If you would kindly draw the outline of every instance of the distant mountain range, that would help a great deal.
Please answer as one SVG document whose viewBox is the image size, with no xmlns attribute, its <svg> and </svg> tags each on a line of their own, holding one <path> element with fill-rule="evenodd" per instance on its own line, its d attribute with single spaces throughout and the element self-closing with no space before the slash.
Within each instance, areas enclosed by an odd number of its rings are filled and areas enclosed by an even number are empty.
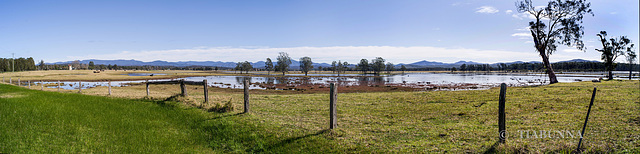
<svg viewBox="0 0 640 154">
<path fill-rule="evenodd" d="M 131 66 L 143 66 L 147 65 L 154 66 L 176 66 L 180 67 L 191 66 L 205 66 L 216 67 L 233 68 L 236 66 L 236 62 L 208 61 L 184 61 L 174 62 L 160 61 L 144 62 L 136 60 L 104 60 L 91 59 L 87 60 L 83 60 L 79 61 L 80 63 L 87 64 L 92 61 L 93 61 L 95 65 L 108 65 Z M 448 63 L 429 61 L 424 60 L 408 64 L 398 64 L 394 65 L 399 68 L 400 65 L 404 65 L 408 68 L 427 68 L 425 67 L 434 68 L 445 68 L 458 67 L 463 64 L 469 65 L 480 64 L 488 64 L 492 66 L 496 66 L 500 63 L 481 63 L 470 61 L 460 61 L 453 63 Z M 254 68 L 264 68 L 266 62 L 262 61 L 258 61 L 251 63 Z M 572 59 L 574 60 L 562 61 L 559 62 L 600 62 L 581 59 Z M 314 68 L 323 67 L 330 67 L 332 64 L 324 63 L 314 63 Z M 516 61 L 514 62 L 505 63 L 505 64 L 534 63 L 540 63 L 542 62 L 536 61 L 525 62 L 521 61 Z M 295 69 L 299 68 L 299 61 L 292 60 L 291 68 Z M 67 61 L 63 62 L 47 63 L 48 64 L 69 64 L 73 61 Z M 350 67 L 355 67 L 355 64 L 350 64 L 349 68 Z M 274 66 L 276 63 L 274 60 Z"/>
<path fill-rule="evenodd" d="M 83 64 L 87 64 L 93 61 L 95 65 L 108 65 L 131 66 L 143 66 L 147 65 L 152 66 L 175 66 L 179 67 L 192 66 L 205 66 L 216 67 L 233 68 L 236 66 L 236 62 L 209 61 L 188 61 L 170 62 L 157 60 L 157 61 L 148 62 L 144 62 L 136 60 L 104 60 L 90 59 L 88 60 L 80 60 L 79 62 Z M 254 68 L 263 68 L 266 66 L 265 61 L 258 61 L 256 62 L 250 62 Z M 332 65 L 325 63 L 313 63 L 314 67 L 329 67 Z M 299 61 L 292 60 L 291 68 L 296 69 L 300 65 Z M 63 62 L 47 63 L 48 64 L 69 64 L 73 61 L 67 61 Z M 278 62 L 273 62 L 275 66 Z"/>
</svg>

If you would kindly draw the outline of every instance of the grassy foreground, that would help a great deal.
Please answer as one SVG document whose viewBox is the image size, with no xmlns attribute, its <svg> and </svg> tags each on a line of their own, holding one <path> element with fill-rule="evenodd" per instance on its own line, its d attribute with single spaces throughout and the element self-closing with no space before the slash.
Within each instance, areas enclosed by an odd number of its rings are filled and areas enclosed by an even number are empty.
<svg viewBox="0 0 640 154">
<path fill-rule="evenodd" d="M 264 133 L 265 130 L 278 130 L 276 125 L 260 124 L 253 116 L 238 114 L 228 115 L 212 114 L 174 102 L 166 101 L 136 100 L 85 95 L 31 90 L 10 85 L 0 84 L 0 153 L 43 153 L 47 152 L 62 153 L 197 153 L 257 152 L 269 150 L 273 152 L 299 152 L 303 150 L 332 152 L 332 143 L 322 135 L 300 139 L 299 143 L 284 144 L 294 141 L 296 133 L 285 132 L 273 134 Z"/>
<path fill-rule="evenodd" d="M 263 93 L 251 95 L 251 114 L 240 114 L 242 94 L 232 91 L 211 91 L 214 104 L 232 100 L 237 111 L 229 113 L 209 113 L 174 102 L 158 100 L 137 100 L 29 90 L 7 85 L 0 85 L 0 152 L 38 152 L 49 151 L 72 152 L 172 152 L 193 153 L 220 152 L 274 152 L 278 153 L 303 152 L 319 153 L 338 152 L 410 152 L 414 153 L 433 152 L 475 153 L 492 152 L 521 153 L 556 152 L 569 152 L 577 146 L 578 138 L 552 136 L 552 138 L 521 138 L 519 131 L 539 132 L 544 131 L 581 131 L 593 87 L 599 88 L 583 141 L 583 150 L 590 152 L 640 153 L 640 89 L 638 81 L 605 81 L 601 83 L 582 82 L 578 83 L 561 83 L 548 86 L 528 87 L 515 87 L 507 89 L 507 128 L 509 135 L 506 144 L 497 144 L 497 123 L 498 89 L 470 91 L 398 92 L 370 93 L 347 93 L 338 95 L 338 129 L 328 132 L 328 94 L 274 94 Z M 144 94 L 144 88 L 133 86 L 126 93 Z M 192 93 L 194 99 L 202 97 L 200 93 Z M 175 91 L 169 88 L 161 91 Z"/>
</svg>

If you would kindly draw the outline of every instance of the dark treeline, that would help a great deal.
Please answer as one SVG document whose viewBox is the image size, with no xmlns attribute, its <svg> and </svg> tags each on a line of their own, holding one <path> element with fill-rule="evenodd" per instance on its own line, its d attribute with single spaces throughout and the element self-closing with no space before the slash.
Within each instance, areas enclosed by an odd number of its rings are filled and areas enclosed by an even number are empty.
<svg viewBox="0 0 640 154">
<path fill-rule="evenodd" d="M 18 58 L 14 60 L 10 58 L 0 58 L 0 72 L 22 71 L 25 71 L 36 70 L 37 68 L 34 61 L 32 57 L 28 57 L 30 58 Z"/>
<path fill-rule="evenodd" d="M 68 70 L 70 64 L 74 70 L 219 70 L 230 69 L 225 67 L 205 66 L 184 66 L 180 67 L 176 66 L 153 66 L 149 65 L 139 66 L 120 66 L 116 64 L 112 65 L 110 64 L 106 65 L 102 64 L 98 65 L 94 65 L 93 63 L 85 64 L 76 63 L 64 64 L 50 64 L 48 65 L 41 62 L 37 69 L 46 70 Z"/>
<path fill-rule="evenodd" d="M 487 64 L 463 65 L 457 68 L 452 68 L 453 70 L 464 71 L 517 71 L 515 72 L 524 71 L 536 71 L 541 72 L 545 69 L 543 63 L 524 63 L 508 64 L 501 63 L 493 66 Z M 605 64 L 601 62 L 562 62 L 558 63 L 553 63 L 552 65 L 553 69 L 557 71 L 572 72 L 582 71 L 583 72 L 588 72 L 605 71 Z M 628 71 L 630 67 L 628 64 L 618 63 L 615 70 L 620 71 Z M 638 70 L 638 65 L 634 64 L 631 68 L 634 70 Z"/>
</svg>

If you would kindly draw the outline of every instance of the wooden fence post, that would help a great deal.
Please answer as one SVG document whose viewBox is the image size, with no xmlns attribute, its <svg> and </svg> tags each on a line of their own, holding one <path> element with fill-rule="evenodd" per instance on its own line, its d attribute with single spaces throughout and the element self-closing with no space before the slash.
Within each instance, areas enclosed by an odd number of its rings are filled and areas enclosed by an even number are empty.
<svg viewBox="0 0 640 154">
<path fill-rule="evenodd" d="M 203 102 L 208 104 L 209 100 L 208 93 L 208 83 L 206 79 L 203 80 L 204 90 L 204 99 L 205 101 Z"/>
<path fill-rule="evenodd" d="M 147 79 L 146 81 L 146 92 L 148 98 L 150 94 L 149 89 L 149 83 Z"/>
<path fill-rule="evenodd" d="M 28 80 L 28 88 L 31 89 L 30 80 Z"/>
<path fill-rule="evenodd" d="M 57 83 L 58 85 L 57 89 L 59 93 L 60 91 L 60 81 L 59 79 Z"/>
<path fill-rule="evenodd" d="M 18 79 L 18 86 L 21 86 L 21 83 L 19 82 L 21 82 L 19 77 Z"/>
<path fill-rule="evenodd" d="M 182 79 L 180 80 L 181 94 L 183 96 L 188 96 L 185 83 L 184 84 L 184 79 Z"/>
<path fill-rule="evenodd" d="M 506 89 L 507 87 L 505 83 L 502 83 L 500 86 L 499 105 L 499 140 L 500 143 L 505 143 L 506 137 L 506 120 L 505 109 Z"/>
<path fill-rule="evenodd" d="M 40 81 L 41 85 L 41 91 L 43 91 L 44 86 L 44 82 L 42 80 Z"/>
<path fill-rule="evenodd" d="M 110 96 L 112 94 L 111 91 L 111 82 L 109 79 L 108 84 L 108 95 Z"/>
<path fill-rule="evenodd" d="M 576 150 L 578 152 L 580 152 L 580 149 L 584 134 L 585 130 L 588 120 L 591 108 L 594 102 L 595 97 L 597 89 L 598 88 L 594 87 L 591 99 L 588 110 L 583 127 L 582 132 L 581 132 L 578 146 Z"/>
<path fill-rule="evenodd" d="M 250 109 L 249 102 L 249 80 L 245 78 L 244 81 L 244 113 L 249 113 Z"/>
<path fill-rule="evenodd" d="M 337 85 L 336 87 L 335 83 L 330 83 L 330 129 L 333 129 L 337 127 L 337 115 L 336 111 L 337 93 Z"/>
<path fill-rule="evenodd" d="M 78 93 L 81 93 L 82 87 L 81 81 L 77 81 L 80 83 L 78 83 L 79 85 L 79 89 Z"/>
<path fill-rule="evenodd" d="M 10 77 L 10 82 L 8 83 L 12 84 L 12 77 Z"/>
<path fill-rule="evenodd" d="M 5 77 L 3 76 L 2 82 L 4 83 L 5 81 Z"/>
</svg>

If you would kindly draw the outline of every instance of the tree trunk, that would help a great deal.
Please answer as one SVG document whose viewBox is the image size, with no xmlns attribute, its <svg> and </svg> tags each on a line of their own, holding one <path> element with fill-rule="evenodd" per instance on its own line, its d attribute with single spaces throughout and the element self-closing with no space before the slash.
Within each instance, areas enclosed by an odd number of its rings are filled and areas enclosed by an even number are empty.
<svg viewBox="0 0 640 154">
<path fill-rule="evenodd" d="M 543 53 L 545 52 L 540 52 L 542 57 L 544 66 L 547 68 L 546 71 L 546 72 L 548 75 L 550 80 L 550 84 L 558 83 L 557 77 L 556 76 L 550 63 L 548 57 Z"/>
<path fill-rule="evenodd" d="M 613 78 L 612 69 L 609 69 L 608 72 L 608 80 L 612 80 Z"/>
<path fill-rule="evenodd" d="M 632 78 L 632 74 L 633 66 L 631 62 L 629 64 L 629 80 L 633 79 Z"/>
<path fill-rule="evenodd" d="M 305 76 L 309 75 L 308 74 L 308 72 L 305 72 Z"/>
</svg>

